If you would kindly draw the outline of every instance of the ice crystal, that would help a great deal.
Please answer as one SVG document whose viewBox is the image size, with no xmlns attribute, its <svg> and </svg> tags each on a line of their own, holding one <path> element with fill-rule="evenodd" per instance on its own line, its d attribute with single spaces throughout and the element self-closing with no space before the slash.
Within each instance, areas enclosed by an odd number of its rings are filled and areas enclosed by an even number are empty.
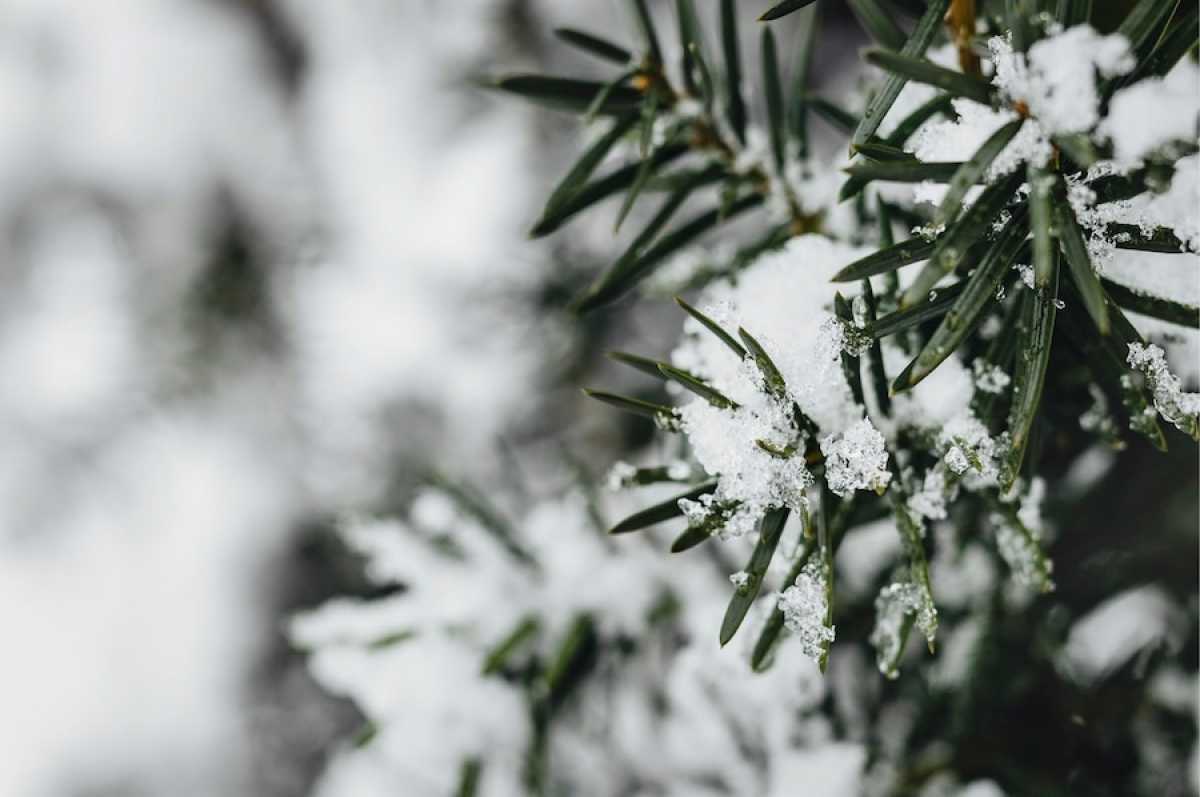
<svg viewBox="0 0 1200 797">
<path fill-rule="evenodd" d="M 913 236 L 918 237 L 928 242 L 932 242 L 945 231 L 946 227 L 944 223 L 931 223 L 921 226 L 916 226 L 911 228 L 910 232 Z M 930 197 L 924 196 L 917 201 L 934 201 Z"/>
<path fill-rule="evenodd" d="M 1019 264 L 1014 264 L 1014 268 L 1018 271 L 1021 281 L 1028 288 L 1033 289 L 1035 285 L 1034 278 L 1034 270 L 1031 264 Z"/>
<path fill-rule="evenodd" d="M 806 563 L 794 583 L 778 595 L 779 609 L 783 612 L 785 625 L 799 639 L 802 653 L 814 660 L 819 660 L 827 647 L 835 638 L 835 627 L 826 624 L 828 605 L 826 597 L 827 575 L 823 564 L 815 558 Z"/>
<path fill-rule="evenodd" d="M 868 322 L 868 305 L 865 296 L 860 294 L 854 297 L 852 304 L 852 310 L 854 325 L 857 329 L 864 329 Z"/>
<path fill-rule="evenodd" d="M 956 474 L 961 475 L 965 473 L 970 466 L 969 460 L 962 448 L 957 445 L 953 445 L 944 455 L 943 460 L 948 468 Z"/>
<path fill-rule="evenodd" d="M 874 490 L 881 493 L 892 479 L 887 467 L 888 453 L 883 435 L 873 426 L 869 419 L 864 418 L 839 435 L 829 435 L 820 442 L 821 450 L 825 457 L 825 477 L 830 490 L 838 496 L 844 497 L 856 490 Z"/>
<path fill-rule="evenodd" d="M 1162 348 L 1152 344 L 1129 343 L 1128 362 L 1131 367 L 1142 373 L 1151 389 L 1155 408 L 1162 417 L 1193 438 L 1200 439 L 1200 393 L 1185 392 L 1178 377 L 1169 371 Z"/>
<path fill-rule="evenodd" d="M 937 448 L 944 456 L 954 449 L 958 450 L 969 467 L 961 469 L 953 468 L 968 489 L 976 489 L 994 484 L 999 472 L 1001 455 L 1003 448 L 998 441 L 989 436 L 987 427 L 968 409 L 948 421 L 938 434 Z"/>
</svg>

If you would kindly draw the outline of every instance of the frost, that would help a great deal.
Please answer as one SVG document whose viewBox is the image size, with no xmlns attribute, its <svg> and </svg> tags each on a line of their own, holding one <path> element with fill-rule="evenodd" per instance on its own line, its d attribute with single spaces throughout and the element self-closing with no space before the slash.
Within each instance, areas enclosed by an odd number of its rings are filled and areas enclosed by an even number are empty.
<svg viewBox="0 0 1200 797">
<path fill-rule="evenodd" d="M 678 505 L 688 522 L 688 528 L 715 531 L 724 539 L 740 537 L 752 531 L 766 512 L 766 508 L 756 503 L 719 499 L 715 494 L 706 494 L 696 500 L 680 499 Z"/>
<path fill-rule="evenodd" d="M 729 575 L 729 580 L 736 589 L 740 590 L 747 586 L 750 580 L 750 574 L 743 570 Z"/>
<path fill-rule="evenodd" d="M 1054 586 L 1050 576 L 1053 570 L 1052 563 L 1042 551 L 1040 534 L 1035 529 L 1002 513 L 993 513 L 989 518 L 995 534 L 997 547 L 1001 556 L 1009 568 L 1015 582 L 1023 587 L 1042 592 L 1051 592 Z"/>
<path fill-rule="evenodd" d="M 1090 25 L 1076 26 L 1036 42 L 1025 56 L 1015 52 L 1009 38 L 993 37 L 988 43 L 995 69 L 993 82 L 1011 101 L 1024 105 L 1048 134 L 1088 132 L 1099 122 L 1099 96 L 1096 85 L 1096 76 L 1109 77 L 1125 74 L 1135 66 L 1127 40 L 1119 35 L 1100 36 Z"/>
<path fill-rule="evenodd" d="M 870 349 L 873 341 L 872 336 L 862 333 L 861 328 L 866 324 L 849 323 L 840 318 L 832 317 L 824 321 L 819 331 L 818 347 L 820 351 L 839 355 L 844 353 L 854 357 L 860 357 Z"/>
<path fill-rule="evenodd" d="M 826 624 L 828 605 L 826 598 L 827 578 L 823 564 L 815 558 L 808 562 L 797 577 L 794 584 L 779 594 L 779 608 L 783 613 L 786 627 L 798 637 L 802 653 L 813 660 L 819 660 L 835 637 L 835 627 Z"/>
<path fill-rule="evenodd" d="M 1128 364 L 1143 375 L 1152 391 L 1155 408 L 1162 417 L 1193 438 L 1200 439 L 1200 393 L 1185 392 L 1178 377 L 1169 371 L 1162 348 L 1152 344 L 1129 343 Z"/>
<path fill-rule="evenodd" d="M 913 618 L 911 622 L 924 631 L 936 625 L 936 614 L 926 592 L 916 584 L 909 582 L 896 582 L 883 587 L 875 601 L 876 620 L 870 639 L 871 644 L 876 648 L 878 670 L 887 678 L 894 679 L 898 676 L 897 664 L 908 634 L 907 627 L 911 627 L 907 618 Z"/>
<path fill-rule="evenodd" d="M 830 490 L 842 498 L 857 490 L 871 490 L 882 492 L 891 480 L 891 473 L 887 470 L 888 454 L 883 435 L 872 425 L 869 419 L 864 418 L 839 435 L 829 435 L 821 441 L 820 446 L 825 458 L 825 477 Z"/>
<path fill-rule="evenodd" d="M 951 450 L 958 450 L 969 467 L 961 469 L 952 468 L 969 490 L 993 485 L 999 473 L 1002 446 L 988 434 L 987 427 L 968 409 L 948 421 L 940 431 L 937 440 L 937 450 L 948 456 Z"/>
<path fill-rule="evenodd" d="M 999 394 L 1011 383 L 1011 376 L 998 366 L 993 365 L 983 358 L 978 358 L 972 362 L 972 369 L 976 388 L 984 393 Z"/>
</svg>

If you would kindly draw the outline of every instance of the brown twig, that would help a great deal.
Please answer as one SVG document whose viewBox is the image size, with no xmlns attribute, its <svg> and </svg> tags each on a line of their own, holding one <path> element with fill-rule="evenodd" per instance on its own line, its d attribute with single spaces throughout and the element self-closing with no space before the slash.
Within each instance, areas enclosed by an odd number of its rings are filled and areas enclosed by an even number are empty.
<svg viewBox="0 0 1200 797">
<path fill-rule="evenodd" d="M 944 20 L 950 31 L 951 39 L 957 48 L 960 67 L 964 73 L 977 77 L 982 76 L 979 58 L 971 48 L 971 42 L 975 33 L 976 13 L 976 0 L 952 0 Z"/>
</svg>

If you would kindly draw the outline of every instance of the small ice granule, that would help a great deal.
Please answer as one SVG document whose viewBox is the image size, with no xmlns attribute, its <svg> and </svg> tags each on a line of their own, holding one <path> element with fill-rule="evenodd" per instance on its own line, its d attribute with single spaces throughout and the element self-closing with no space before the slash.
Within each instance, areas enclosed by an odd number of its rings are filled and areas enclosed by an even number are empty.
<svg viewBox="0 0 1200 797">
<path fill-rule="evenodd" d="M 794 583 L 778 596 L 779 608 L 783 612 L 785 625 L 799 638 L 803 654 L 814 660 L 819 660 L 823 654 L 826 646 L 835 639 L 835 628 L 826 624 L 828 605 L 826 598 L 826 577 L 824 565 L 814 557 L 804 567 Z"/>
<path fill-rule="evenodd" d="M 452 498 L 439 488 L 428 488 L 420 491 L 414 500 L 409 511 L 409 519 L 415 525 L 423 529 L 436 532 L 448 529 L 459 518 L 459 512 Z"/>
<path fill-rule="evenodd" d="M 886 488 L 891 479 L 891 473 L 887 470 L 888 454 L 883 436 L 871 423 L 869 419 L 863 418 L 840 435 L 829 435 L 820 442 L 821 450 L 825 457 L 825 477 L 831 491 L 842 498 L 854 491 L 867 489 L 881 491 Z"/>
<path fill-rule="evenodd" d="M 1031 264 L 1015 264 L 1014 267 L 1018 272 L 1023 283 L 1029 288 L 1034 288 L 1034 270 Z"/>
<path fill-rule="evenodd" d="M 677 504 L 687 521 L 690 528 L 702 526 L 708 521 L 714 510 L 712 493 L 700 496 L 698 500 L 680 499 Z"/>
<path fill-rule="evenodd" d="M 970 465 L 968 458 L 963 450 L 957 445 L 953 445 L 946 453 L 943 459 L 947 466 L 956 474 L 961 475 L 966 472 Z"/>
<path fill-rule="evenodd" d="M 742 570 L 729 575 L 729 581 L 733 584 L 736 589 L 741 590 L 750 582 L 750 576 L 748 572 Z"/>
<path fill-rule="evenodd" d="M 1003 369 L 988 362 L 981 357 L 973 361 L 972 366 L 976 388 L 985 393 L 999 394 L 1011 383 L 1011 377 Z"/>
<path fill-rule="evenodd" d="M 667 466 L 667 475 L 671 480 L 678 481 L 686 481 L 691 475 L 691 467 L 685 460 L 674 460 Z"/>
<path fill-rule="evenodd" d="M 845 353 L 855 357 L 861 357 L 870 347 L 873 339 L 868 335 L 863 333 L 859 326 L 835 317 L 831 317 L 822 324 L 818 332 L 821 337 L 818 344 L 823 350 L 838 353 Z"/>
<path fill-rule="evenodd" d="M 631 485 L 637 473 L 637 468 L 627 462 L 621 461 L 617 461 L 610 469 L 605 479 L 605 487 L 610 491 L 617 491 Z"/>
<path fill-rule="evenodd" d="M 999 316 L 991 315 L 986 318 L 979 331 L 980 337 L 984 340 L 992 340 L 1003 330 L 1004 326 L 1003 322 Z"/>
<path fill-rule="evenodd" d="M 852 311 L 855 328 L 864 329 L 868 322 L 868 306 L 864 296 L 858 294 L 852 301 Z"/>
<path fill-rule="evenodd" d="M 930 242 L 934 240 L 945 231 L 946 227 L 945 223 L 935 224 L 932 222 L 926 225 L 911 228 L 911 234 L 924 240 Z"/>
</svg>

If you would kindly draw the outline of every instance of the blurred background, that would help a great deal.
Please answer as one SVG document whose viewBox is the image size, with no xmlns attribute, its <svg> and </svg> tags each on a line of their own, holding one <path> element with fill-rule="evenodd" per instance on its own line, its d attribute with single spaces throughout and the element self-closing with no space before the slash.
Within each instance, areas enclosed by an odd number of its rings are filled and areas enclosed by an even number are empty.
<svg viewBox="0 0 1200 797">
<path fill-rule="evenodd" d="M 576 387 L 600 368 L 608 385 L 626 377 L 599 364 L 598 353 L 620 339 L 671 341 L 679 319 L 628 306 L 578 322 L 561 308 L 617 249 L 609 218 L 580 223 L 565 236 L 530 242 L 525 232 L 585 135 L 573 121 L 481 90 L 478 77 L 505 68 L 592 70 L 548 37 L 556 23 L 623 32 L 629 23 L 619 2 L 552 0 L 357 0 L 351 4 L 304 0 L 1 0 L 0 16 L 0 254 L 7 277 L 0 295 L 0 383 L 0 704 L 4 709 L 0 796 L 299 795 L 309 791 L 331 748 L 361 724 L 354 708 L 317 688 L 282 633 L 288 616 L 334 595 L 368 592 L 356 562 L 330 540 L 331 519 L 346 511 L 402 507 L 416 483 L 439 471 L 482 482 L 514 478 L 513 452 L 566 444 L 605 464 L 647 432 L 582 404 Z M 1185 534 L 1196 526 L 1194 501 L 1166 488 L 1196 483 L 1194 453 L 1181 446 L 1171 466 L 1178 483 L 1127 484 L 1126 500 L 1150 503 L 1150 489 L 1170 493 L 1155 505 Z M 835 11 L 816 66 L 818 82 L 847 82 L 860 31 Z"/>
</svg>

